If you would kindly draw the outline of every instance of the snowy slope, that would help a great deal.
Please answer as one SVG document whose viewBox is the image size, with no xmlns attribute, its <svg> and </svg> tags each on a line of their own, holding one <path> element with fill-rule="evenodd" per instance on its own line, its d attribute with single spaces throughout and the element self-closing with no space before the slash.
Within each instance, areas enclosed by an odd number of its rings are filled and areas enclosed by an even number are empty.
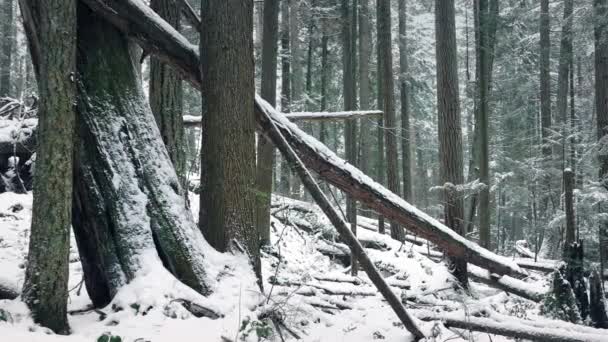
<svg viewBox="0 0 608 342">
<path fill-rule="evenodd" d="M 74 243 L 70 257 L 70 293 L 69 310 L 74 311 L 69 318 L 73 334 L 69 336 L 57 336 L 34 324 L 28 316 L 27 308 L 19 301 L 0 301 L 0 309 L 11 313 L 10 323 L 0 322 L 0 336 L 9 341 L 93 341 L 106 332 L 123 337 L 123 341 L 244 341 L 280 340 L 276 325 L 268 317 L 275 317 L 283 337 L 288 340 L 298 336 L 304 341 L 410 341 L 411 337 L 362 271 L 357 278 L 350 277 L 348 268 L 320 253 L 318 249 L 335 236 L 323 216 L 303 216 L 301 212 L 288 209 L 276 214 L 272 220 L 271 245 L 262 252 L 265 295 L 251 285 L 253 281 L 239 273 L 239 267 L 246 267 L 244 258 L 236 258 L 244 263 L 226 271 L 227 276 L 219 280 L 214 293 L 208 298 L 201 297 L 174 281 L 158 272 L 150 272 L 154 278 L 144 278 L 122 290 L 108 307 L 94 311 L 86 310 L 90 304 L 84 287 L 80 287 L 82 273 Z M 369 256 L 378 266 L 395 292 L 405 298 L 409 309 L 454 310 L 488 307 L 503 313 L 530 317 L 536 310 L 535 304 L 480 285 L 473 285 L 472 295 L 465 295 L 459 290 L 444 264 L 435 262 L 418 253 L 412 244 L 402 244 L 376 232 L 360 229 L 359 236 L 364 239 L 377 241 L 386 246 L 385 250 L 368 249 Z M 31 212 L 31 194 L 21 195 L 0 193 L 0 276 L 22 284 Z M 193 317 L 175 299 L 189 299 L 219 312 L 225 316 L 217 320 Z M 468 332 L 461 336 L 437 323 L 423 323 L 426 329 L 438 332 L 437 341 L 467 339 Z M 311 233 L 282 222 L 293 222 L 306 220 L 315 230 Z M 475 334 L 475 341 L 490 341 L 488 334 Z M 275 196 L 274 203 L 281 205 L 291 201 Z M 506 341 L 503 337 L 492 336 L 491 341 Z M 19 204 L 24 208 L 15 212 L 11 209 Z M 112 305 L 122 307 L 120 311 L 113 310 Z M 192 211 L 198 210 L 194 199 Z"/>
</svg>

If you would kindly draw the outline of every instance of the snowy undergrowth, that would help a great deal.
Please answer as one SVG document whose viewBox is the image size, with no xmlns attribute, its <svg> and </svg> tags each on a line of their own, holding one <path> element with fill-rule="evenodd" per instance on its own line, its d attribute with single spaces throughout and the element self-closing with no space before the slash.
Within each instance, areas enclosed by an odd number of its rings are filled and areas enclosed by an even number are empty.
<svg viewBox="0 0 608 342">
<path fill-rule="evenodd" d="M 123 341 L 247 341 L 280 340 L 279 333 L 287 340 L 294 340 L 296 335 L 303 341 L 411 341 L 411 336 L 403 327 L 388 305 L 377 292 L 363 271 L 354 279 L 343 264 L 320 253 L 318 249 L 332 235 L 323 216 L 318 216 L 310 225 L 326 228 L 310 233 L 272 218 L 271 243 L 262 254 L 265 294 L 259 292 L 245 256 L 209 252 L 207 262 L 215 268 L 211 273 L 216 281 L 212 295 L 204 298 L 179 282 L 164 269 L 158 269 L 155 262 L 142 265 L 141 276 L 121 290 L 110 305 L 99 310 L 87 310 L 90 304 L 85 287 L 81 286 L 82 271 L 74 241 L 70 255 L 70 270 L 69 321 L 73 333 L 69 336 L 57 336 L 33 323 L 25 306 L 19 301 L 0 301 L 0 309 L 10 313 L 9 322 L 0 322 L 0 336 L 6 341 L 95 341 L 106 332 L 121 337 Z M 422 301 L 407 301 L 408 309 L 444 310 L 447 304 L 453 310 L 472 310 L 479 307 L 489 307 L 501 313 L 530 318 L 537 310 L 536 305 L 481 285 L 473 285 L 472 295 L 465 295 L 458 289 L 444 264 L 431 261 L 409 243 L 403 244 L 371 231 L 359 229 L 359 237 L 378 241 L 386 246 L 385 250 L 368 249 L 369 256 L 379 267 L 394 291 L 404 299 L 416 297 Z M 21 285 L 23 281 L 31 214 L 31 194 L 21 195 L 0 193 L 0 276 Z M 216 320 L 193 317 L 179 302 L 185 299 L 214 310 L 224 316 Z M 469 340 L 469 333 L 455 332 L 435 323 L 423 323 L 439 334 L 434 341 Z M 502 337 L 475 333 L 474 341 L 507 341 Z M 303 219 L 298 212 L 286 210 L 282 213 L 296 220 Z M 198 212 L 197 201 L 193 198 L 191 211 Z M 288 199 L 277 197 L 273 201 L 288 203 Z M 331 293 L 356 293 L 356 295 L 337 295 Z"/>
</svg>

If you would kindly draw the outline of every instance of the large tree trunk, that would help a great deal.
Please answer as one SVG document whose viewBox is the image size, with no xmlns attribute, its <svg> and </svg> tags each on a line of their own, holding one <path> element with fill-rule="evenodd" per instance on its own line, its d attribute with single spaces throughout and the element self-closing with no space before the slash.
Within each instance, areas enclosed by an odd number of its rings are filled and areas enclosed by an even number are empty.
<svg viewBox="0 0 608 342">
<path fill-rule="evenodd" d="M 260 136 L 257 141 L 257 157 L 256 180 L 257 191 L 256 198 L 256 224 L 258 232 L 260 235 L 260 243 L 265 244 L 269 243 L 270 239 L 270 209 L 273 174 L 275 161 L 274 154 L 274 149 L 270 141 Z M 268 102 L 276 107 L 276 99 L 278 36 L 278 28 L 279 0 L 265 0 L 264 9 L 262 55 L 261 96 Z"/>
<path fill-rule="evenodd" d="M 595 0 L 594 5 L 595 17 L 594 15 L 595 27 L 594 31 L 595 35 L 595 100 L 597 123 L 597 134 L 600 145 L 599 151 L 603 151 L 599 156 L 600 167 L 599 174 L 600 183 L 604 188 L 608 189 L 608 155 L 605 145 L 608 144 L 608 18 L 608 0 Z M 608 256 L 608 220 L 601 220 L 599 229 L 600 241 L 601 277 L 603 278 L 606 257 Z M 602 204 L 603 210 L 606 210 L 606 203 Z"/>
<path fill-rule="evenodd" d="M 391 15 L 390 1 L 382 0 L 377 0 L 377 24 L 378 46 L 377 45 L 378 57 L 379 99 L 380 108 L 384 113 L 383 129 L 387 130 L 383 134 L 386 147 L 386 176 L 388 188 L 394 193 L 399 193 L 399 182 L 398 161 L 396 121 L 394 98 L 394 85 L 392 64 Z M 404 229 L 394 222 L 391 222 L 391 236 L 400 241 L 404 241 L 405 235 Z"/>
<path fill-rule="evenodd" d="M 58 333 L 69 333 L 67 317 L 68 282 L 69 272 L 68 262 L 70 245 L 70 230 L 72 207 L 74 129 L 76 92 L 75 85 L 76 57 L 76 22 L 77 18 L 76 1 L 34 1 L 22 0 L 21 5 L 23 13 L 31 32 L 37 33 L 29 36 L 32 53 L 36 54 L 38 63 L 38 93 L 40 97 L 37 158 L 34 179 L 34 189 L 32 219 L 26 273 L 23 288 L 22 298 L 32 312 L 34 321 Z M 5 1 L 12 7 L 13 1 Z"/>
<path fill-rule="evenodd" d="M 563 0 L 564 6 L 560 48 L 557 87 L 556 110 L 556 122 L 559 126 L 558 128 L 562 135 L 561 139 L 562 143 L 559 150 L 556 154 L 561 164 L 557 166 L 562 171 L 565 167 L 565 150 L 567 114 L 568 82 L 573 50 L 572 43 L 573 9 L 573 0 Z"/>
<path fill-rule="evenodd" d="M 204 29 L 201 40 L 201 71 L 204 76 L 203 91 L 207 99 L 207 114 L 203 117 L 202 128 L 203 132 L 201 160 L 201 183 L 204 187 L 201 192 L 201 204 L 199 224 L 209 243 L 221 252 L 227 252 L 234 240 L 243 245 L 250 257 L 255 271 L 261 283 L 261 268 L 259 252 L 259 237 L 255 226 L 255 133 L 255 123 L 253 113 L 254 96 L 255 92 L 253 54 L 253 2 L 237 0 L 202 0 L 201 16 Z"/>
<path fill-rule="evenodd" d="M 441 185 L 445 187 L 445 202 L 444 206 L 445 224 L 457 233 L 461 234 L 465 233 L 463 205 L 461 197 L 456 191 L 455 186 L 463 183 L 462 150 L 462 139 L 457 67 L 455 27 L 455 9 L 453 0 L 435 0 L 435 15 L 437 69 L 437 86 L 439 150 L 441 177 Z M 466 258 L 452 255 L 453 272 L 463 286 L 467 286 Z"/>
<path fill-rule="evenodd" d="M 181 78 L 169 65 L 155 57 L 151 56 L 150 64 L 149 99 L 151 108 L 172 162 L 180 179 L 181 186 L 186 187 L 186 159 L 184 146 L 183 109 L 182 100 L 183 102 L 182 82 Z M 178 31 L 180 30 L 180 6 L 176 0 L 151 0 L 150 7 Z"/>
<path fill-rule="evenodd" d="M 526 273 L 515 264 L 507 259 L 494 254 L 465 239 L 444 225 L 425 214 L 375 182 L 337 156 L 326 147 L 301 131 L 296 126 L 282 118 L 279 113 L 274 112 L 272 117 L 284 136 L 308 168 L 316 172 L 322 178 L 342 190 L 347 191 L 364 204 L 382 214 L 386 215 L 398 222 L 409 227 L 413 232 L 434 243 L 451 255 L 465 257 L 470 262 L 498 274 L 505 274 L 520 278 L 525 277 Z M 101 17 L 105 18 L 125 32 L 130 32 L 130 36 L 141 44 L 149 47 L 157 54 L 168 61 L 198 89 L 202 89 L 202 76 L 199 72 L 198 52 L 190 45 L 181 43 L 184 39 L 178 32 L 166 28 L 158 16 L 146 16 L 140 1 L 130 0 L 105 0 L 105 6 L 100 6 L 100 0 L 82 0 L 87 4 Z M 254 112 L 259 126 L 262 101 L 256 99 Z M 126 23 L 130 24 L 127 31 Z"/>
<path fill-rule="evenodd" d="M 78 57 L 79 87 L 79 115 L 77 121 L 79 140 L 76 158 L 73 226 L 84 272 L 87 290 L 94 304 L 100 306 L 107 305 L 120 287 L 146 272 L 154 271 L 153 267 L 142 270 L 142 266 L 162 266 L 160 260 L 182 282 L 201 293 L 208 293 L 203 257 L 206 244 L 186 206 L 179 182 L 149 106 L 145 101 L 138 74 L 139 58 L 123 34 L 84 6 L 80 6 L 78 12 L 79 28 L 78 41 L 80 53 Z"/>
<path fill-rule="evenodd" d="M 0 57 L 0 97 L 8 97 L 11 93 L 11 73 L 12 51 L 15 27 L 15 22 L 13 12 L 14 0 L 4 0 L 3 4 L 0 7 L 0 17 L 3 21 L 1 30 L 3 38 L 2 41 L 2 47 Z"/>
</svg>

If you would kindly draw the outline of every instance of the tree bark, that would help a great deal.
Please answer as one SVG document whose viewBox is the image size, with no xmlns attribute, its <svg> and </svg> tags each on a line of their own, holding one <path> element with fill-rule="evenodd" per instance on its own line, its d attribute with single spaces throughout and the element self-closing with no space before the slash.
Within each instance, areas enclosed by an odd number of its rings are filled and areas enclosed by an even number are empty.
<svg viewBox="0 0 608 342">
<path fill-rule="evenodd" d="M 291 56 L 290 37 L 290 2 L 293 0 L 282 0 L 280 9 L 281 13 L 280 43 L 281 45 L 281 109 L 284 114 L 290 112 L 291 100 L 292 96 L 291 91 L 291 65 L 290 60 Z M 279 193 L 289 196 L 290 194 L 290 172 L 287 164 L 282 160 L 281 165 L 279 185 Z"/>
<path fill-rule="evenodd" d="M 13 12 L 13 8 L 14 0 L 5 0 L 0 8 L 0 18 L 3 18 L 2 28 L 1 29 L 3 34 L 2 45 L 2 53 L 0 56 L 0 97 L 7 97 L 11 95 L 11 73 L 12 51 L 13 41 L 14 37 L 15 23 Z"/>
<path fill-rule="evenodd" d="M 261 283 L 261 268 L 259 250 L 259 238 L 255 223 L 255 125 L 253 110 L 255 88 L 254 79 L 253 50 L 253 2 L 234 0 L 202 0 L 201 16 L 204 29 L 201 38 L 201 69 L 205 79 L 203 86 L 208 111 L 202 121 L 203 132 L 201 162 L 202 174 L 200 183 L 205 185 L 201 192 L 199 224 L 208 242 L 221 252 L 226 252 L 234 240 L 243 245 L 250 256 L 253 268 Z"/>
<path fill-rule="evenodd" d="M 260 244 L 267 244 L 270 240 L 270 207 L 274 166 L 275 162 L 274 153 L 274 149 L 271 142 L 259 135 L 257 142 L 257 157 L 256 180 L 257 191 L 256 198 L 256 224 L 260 239 Z M 279 0 L 265 0 L 264 9 L 262 55 L 261 96 L 272 105 L 276 107 L 276 85 L 278 42 L 278 28 Z"/>
<path fill-rule="evenodd" d="M 399 181 L 396 120 L 394 98 L 394 86 L 392 62 L 391 15 L 390 1 L 384 0 L 376 0 L 377 8 L 377 27 L 378 43 L 377 47 L 378 55 L 379 100 L 380 108 L 384 113 L 384 119 L 382 129 L 385 130 L 384 137 L 386 148 L 386 176 L 388 188 L 394 193 L 399 193 Z M 405 233 L 402 227 L 391 221 L 391 236 L 400 241 L 404 241 Z M 381 149 L 380 154 L 384 153 Z"/>
<path fill-rule="evenodd" d="M 399 76 L 401 109 L 401 140 L 402 158 L 401 162 L 403 189 L 403 198 L 409 202 L 412 198 L 411 160 L 410 123 L 409 94 L 408 85 L 409 69 L 408 71 L 407 32 L 406 24 L 407 22 L 407 7 L 406 0 L 399 0 L 399 56 L 400 72 Z"/>
<path fill-rule="evenodd" d="M 552 125 L 551 102 L 551 88 L 550 65 L 550 51 L 551 47 L 550 40 L 550 25 L 549 0 L 540 0 L 540 23 L 539 27 L 540 35 L 540 58 L 539 62 L 540 74 L 540 101 L 541 121 L 542 153 L 544 161 L 544 169 L 547 170 L 551 167 L 552 146 L 550 140 L 551 129 Z M 551 178 L 548 174 L 543 177 L 542 183 L 544 188 L 541 203 L 541 211 L 543 215 L 546 215 L 550 195 L 549 191 Z"/>
<path fill-rule="evenodd" d="M 453 0 L 436 0 L 435 5 L 436 52 L 437 62 L 437 88 L 439 149 L 441 185 L 445 187 L 445 199 L 444 210 L 445 224 L 457 233 L 461 235 L 465 233 L 463 205 L 460 195 L 456 193 L 455 186 L 463 183 L 462 152 L 462 139 L 458 82 L 456 46 L 455 27 L 455 9 Z M 453 273 L 460 282 L 462 286 L 467 287 L 467 278 L 466 259 L 452 254 L 450 260 L 453 266 Z"/>
<path fill-rule="evenodd" d="M 183 110 L 183 94 L 181 77 L 166 63 L 153 56 L 151 56 L 150 63 L 149 100 L 151 108 L 172 162 L 184 189 L 186 185 L 186 164 L 184 144 L 184 132 L 182 116 Z M 178 31 L 180 30 L 180 4 L 175 0 L 150 0 L 150 7 L 163 19 Z"/>
<path fill-rule="evenodd" d="M 370 72 L 369 68 L 371 49 L 371 36 L 370 19 L 369 0 L 359 0 L 359 26 L 359 43 L 358 48 L 359 56 L 359 60 L 358 64 L 359 68 L 359 102 L 361 110 L 369 110 L 371 106 L 370 85 Z M 369 120 L 362 120 L 360 124 L 359 145 L 359 166 L 362 171 L 367 174 L 371 174 L 371 144 L 372 138 L 371 134 L 372 128 Z"/>
<path fill-rule="evenodd" d="M 561 148 L 557 154 L 558 160 L 562 163 L 558 167 L 562 170 L 565 168 L 566 156 L 565 157 L 566 149 L 567 119 L 568 95 L 568 82 L 571 62 L 573 53 L 572 40 L 573 12 L 573 0 L 563 0 L 564 7 L 560 47 L 557 87 L 556 110 L 556 117 L 559 131 L 562 135 L 561 139 L 562 141 Z"/>
<path fill-rule="evenodd" d="M 31 310 L 34 321 L 60 334 L 69 334 L 67 310 L 69 266 L 70 230 L 72 207 L 74 132 L 76 91 L 75 87 L 76 75 L 76 28 L 77 22 L 76 1 L 34 1 L 22 0 L 21 7 L 25 17 L 34 20 L 30 29 L 36 32 L 36 36 L 30 36 L 31 45 L 38 47 L 34 52 L 38 57 L 38 77 L 39 111 L 38 144 L 33 196 L 32 219 L 26 270 L 22 298 Z M 5 1 L 12 7 L 13 1 Z M 3 77 L 3 81 L 10 80 Z"/>
</svg>

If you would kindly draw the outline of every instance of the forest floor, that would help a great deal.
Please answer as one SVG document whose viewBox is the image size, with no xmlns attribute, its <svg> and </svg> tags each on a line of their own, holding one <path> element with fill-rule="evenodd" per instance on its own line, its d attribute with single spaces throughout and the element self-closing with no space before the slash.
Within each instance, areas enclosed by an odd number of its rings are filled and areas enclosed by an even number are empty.
<svg viewBox="0 0 608 342">
<path fill-rule="evenodd" d="M 163 294 L 148 290 L 155 284 L 130 284 L 125 290 L 136 296 L 146 293 L 151 296 L 158 295 L 155 306 L 144 311 L 132 306 L 117 312 L 110 305 L 99 310 L 88 310 L 90 302 L 82 282 L 82 270 L 73 238 L 70 255 L 69 320 L 72 331 L 70 336 L 55 335 L 33 323 L 24 304 L 19 301 L 0 301 L 0 310 L 9 313 L 8 322 L 0 322 L 0 341 L 95 341 L 106 332 L 121 337 L 123 341 L 181 341 L 269 341 L 294 340 L 296 335 L 303 341 L 410 341 L 411 337 L 364 273 L 360 271 L 358 277 L 351 277 L 344 260 L 329 258 L 326 252 L 344 245 L 329 243 L 337 235 L 322 215 L 303 215 L 301 211 L 291 209 L 290 204 L 303 204 L 276 196 L 273 201 L 271 245 L 262 252 L 265 294 L 252 290 L 249 277 L 243 277 L 241 285 L 233 280 L 226 284 L 220 283 L 209 298 L 201 297 L 202 305 L 210 305 L 224 315 L 221 319 L 197 318 L 175 303 L 177 298 L 162 300 Z M 378 245 L 366 250 L 396 293 L 406 302 L 408 310 L 422 309 L 437 312 L 448 310 L 467 310 L 471 307 L 486 306 L 498 312 L 526 319 L 536 319 L 538 304 L 477 283 L 472 283 L 469 294 L 459 290 L 443 262 L 436 262 L 419 253 L 421 247 L 409 243 L 401 244 L 388 236 L 364 229 L 359 229 L 359 236 Z M 23 195 L 0 193 L 0 280 L 13 282 L 19 288 L 23 281 L 31 214 L 32 193 Z M 503 337 L 446 328 L 440 323 L 421 323 L 423 328 L 436 334 L 434 341 L 508 341 Z M 198 213 L 198 201 L 195 195 L 191 199 L 192 213 Z M 277 318 L 272 321 L 263 316 Z"/>
</svg>

